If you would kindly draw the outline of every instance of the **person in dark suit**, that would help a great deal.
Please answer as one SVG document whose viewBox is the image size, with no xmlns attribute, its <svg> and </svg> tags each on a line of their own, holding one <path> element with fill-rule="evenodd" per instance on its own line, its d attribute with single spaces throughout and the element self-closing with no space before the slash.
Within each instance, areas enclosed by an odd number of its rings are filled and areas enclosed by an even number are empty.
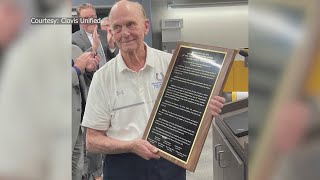
<svg viewBox="0 0 320 180">
<path fill-rule="evenodd" d="M 92 51 L 99 55 L 101 59 L 97 67 L 97 68 L 101 68 L 104 64 L 114 57 L 115 57 L 116 52 L 113 53 L 109 48 L 107 41 L 107 31 L 102 31 L 104 30 L 99 29 L 97 24 L 79 23 L 80 30 L 72 34 L 72 43 L 80 48 L 84 52 Z M 84 162 L 84 170 L 83 174 L 84 180 L 88 180 L 97 179 L 102 175 L 102 161 L 103 159 L 101 154 L 97 154 L 89 152 L 86 152 Z M 95 7 L 89 3 L 85 3 L 77 6 L 77 14 L 80 19 L 80 23 L 83 19 L 89 20 L 90 18 L 95 19 L 97 18 L 96 11 Z M 95 70 L 91 72 L 85 71 L 83 75 L 86 84 L 89 88 Z"/>
<path fill-rule="evenodd" d="M 80 29 L 80 30 L 72 34 L 72 44 L 77 45 L 83 52 L 88 51 L 94 51 L 100 55 L 101 59 L 100 63 L 99 64 L 99 68 L 105 64 L 108 61 L 114 57 L 115 57 L 114 49 L 109 50 L 109 46 L 107 42 L 107 31 L 104 31 L 98 28 L 97 29 L 98 24 L 79 23 Z M 89 18 L 95 19 L 97 18 L 96 11 L 96 9 L 92 5 L 88 3 L 80 4 L 77 8 L 77 14 L 80 19 L 91 19 Z M 98 35 L 97 39 L 94 36 L 95 30 Z"/>
<path fill-rule="evenodd" d="M 79 47 L 73 45 L 72 48 L 72 180 L 82 180 L 82 173 L 84 165 L 84 155 L 83 132 L 80 126 L 84 110 L 84 107 L 87 96 L 88 91 L 88 87 L 84 80 L 83 74 L 85 70 L 90 72 L 96 69 L 96 67 L 100 60 L 99 56 L 94 56 L 94 52 L 87 52 L 83 53 Z"/>
</svg>

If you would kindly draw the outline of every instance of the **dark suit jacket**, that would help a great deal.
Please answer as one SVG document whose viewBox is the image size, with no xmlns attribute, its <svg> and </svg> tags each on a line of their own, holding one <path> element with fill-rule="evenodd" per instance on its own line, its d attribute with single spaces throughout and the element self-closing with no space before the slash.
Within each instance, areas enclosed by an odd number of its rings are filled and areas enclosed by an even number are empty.
<svg viewBox="0 0 320 180">
<path fill-rule="evenodd" d="M 76 71 L 73 67 L 72 70 L 72 148 L 74 148 L 76 141 L 78 137 L 78 133 L 79 131 L 82 118 L 82 114 L 84 110 L 84 105 L 87 97 L 88 89 L 88 88 L 84 79 L 83 75 L 78 76 Z M 82 52 L 78 46 L 72 45 L 72 64 L 74 64 L 74 62 L 78 56 L 79 56 L 83 53 Z"/>
<path fill-rule="evenodd" d="M 72 34 L 72 44 L 77 46 L 84 52 L 88 51 L 92 51 L 92 46 L 88 37 L 86 33 L 83 29 L 80 29 L 80 30 Z M 103 48 L 105 56 L 106 62 L 107 62 L 113 58 L 114 56 L 115 58 L 116 53 L 111 53 L 110 49 L 108 48 L 107 37 L 107 31 L 104 31 L 100 29 L 98 29 L 98 33 L 100 38 L 101 44 Z M 84 75 L 85 83 L 86 81 L 87 86 L 90 86 L 91 82 L 94 72 L 90 73 L 87 73 L 87 71 Z"/>
<path fill-rule="evenodd" d="M 72 149 L 74 149 L 80 128 L 80 126 L 82 119 L 82 114 L 84 111 L 87 96 L 89 87 L 83 75 L 84 74 L 82 74 L 78 76 L 76 71 L 73 67 L 72 70 Z M 83 173 L 92 175 L 96 177 L 101 176 L 102 172 L 102 155 L 93 153 L 86 152 L 84 163 L 84 166 Z M 73 63 L 77 58 L 78 56 L 82 54 L 82 52 L 80 48 L 75 45 L 72 45 L 72 55 Z M 85 138 L 85 134 L 84 132 L 84 136 Z"/>
<path fill-rule="evenodd" d="M 72 34 L 72 44 L 76 45 L 84 52 L 89 50 L 92 46 L 89 39 L 88 38 L 86 32 L 82 29 L 80 29 L 80 30 Z M 99 33 L 101 43 L 106 57 L 106 61 L 108 61 L 114 57 L 116 56 L 109 50 L 107 40 L 107 31 L 104 31 L 100 29 L 98 29 L 98 35 Z"/>
</svg>

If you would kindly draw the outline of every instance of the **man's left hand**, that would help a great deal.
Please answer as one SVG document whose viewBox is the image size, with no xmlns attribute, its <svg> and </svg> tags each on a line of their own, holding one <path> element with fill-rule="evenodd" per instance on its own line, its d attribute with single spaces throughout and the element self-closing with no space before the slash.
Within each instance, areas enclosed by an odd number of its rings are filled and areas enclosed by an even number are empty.
<svg viewBox="0 0 320 180">
<path fill-rule="evenodd" d="M 100 176 L 98 177 L 96 177 L 95 180 L 102 180 L 102 177 Z"/>
<path fill-rule="evenodd" d="M 97 67 L 101 59 L 99 55 L 96 55 L 92 54 L 91 56 L 91 60 L 88 64 L 85 69 L 86 69 L 87 72 L 94 72 L 92 71 L 96 70 Z"/>
<path fill-rule="evenodd" d="M 210 100 L 209 105 L 211 113 L 211 115 L 215 117 L 219 115 L 220 112 L 221 114 L 221 109 L 222 109 L 226 100 L 225 99 L 225 98 L 219 96 L 215 96 Z"/>
<path fill-rule="evenodd" d="M 94 52 L 97 52 L 97 50 L 99 47 L 101 43 L 99 35 L 97 31 L 98 27 L 99 26 L 96 26 L 94 32 L 93 33 L 93 37 L 92 48 Z"/>
<path fill-rule="evenodd" d="M 107 37 L 107 41 L 110 49 L 114 49 L 115 48 L 115 44 L 112 33 L 111 31 L 108 31 Z"/>
</svg>

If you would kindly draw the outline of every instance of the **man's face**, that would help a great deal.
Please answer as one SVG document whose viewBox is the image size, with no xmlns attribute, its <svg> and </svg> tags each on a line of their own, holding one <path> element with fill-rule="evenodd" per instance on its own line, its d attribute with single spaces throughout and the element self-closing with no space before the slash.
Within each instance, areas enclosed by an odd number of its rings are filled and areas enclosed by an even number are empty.
<svg viewBox="0 0 320 180">
<path fill-rule="evenodd" d="M 87 9 L 82 9 L 80 12 L 80 18 L 97 18 L 96 11 L 91 8 L 85 8 Z M 85 31 L 89 33 L 93 34 L 94 30 L 96 26 L 96 24 L 80 24 L 80 27 Z"/>
<path fill-rule="evenodd" d="M 111 21 L 111 31 L 113 35 L 115 42 L 122 52 L 128 53 L 129 52 L 136 51 L 144 47 L 144 36 L 148 33 L 149 29 L 149 20 L 143 18 L 141 11 L 135 8 L 129 8 L 125 7 L 121 8 L 119 7 L 113 11 L 112 14 L 110 21 Z"/>
<path fill-rule="evenodd" d="M 108 20 L 103 20 L 101 24 L 101 28 L 102 30 L 110 32 L 108 31 L 111 30 L 110 23 L 110 21 Z"/>
</svg>

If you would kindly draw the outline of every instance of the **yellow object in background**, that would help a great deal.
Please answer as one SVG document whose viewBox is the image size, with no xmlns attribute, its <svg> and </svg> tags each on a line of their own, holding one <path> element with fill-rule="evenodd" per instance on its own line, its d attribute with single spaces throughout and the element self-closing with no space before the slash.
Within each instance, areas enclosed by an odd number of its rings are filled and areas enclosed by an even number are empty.
<svg viewBox="0 0 320 180">
<path fill-rule="evenodd" d="M 248 92 L 232 92 L 232 102 L 239 101 L 237 100 L 243 99 L 248 97 Z"/>
<path fill-rule="evenodd" d="M 244 61 L 242 60 L 235 60 L 232 66 L 225 85 L 223 91 L 224 92 L 248 92 L 248 67 L 245 67 Z M 320 52 L 314 63 L 314 64 L 310 70 L 310 73 L 308 77 L 305 86 L 306 84 L 306 93 L 309 95 L 319 95 L 320 91 Z"/>
<path fill-rule="evenodd" d="M 234 61 L 228 76 L 223 92 L 240 92 L 238 91 L 244 92 L 248 92 L 248 67 L 245 67 L 245 61 L 241 60 L 236 60 Z"/>
<path fill-rule="evenodd" d="M 305 90 L 307 95 L 315 96 L 319 96 L 320 95 L 320 51 L 318 51 L 319 53 L 318 53 L 314 63 L 311 68 L 307 77 L 306 84 L 305 83 L 306 88 Z"/>
</svg>

